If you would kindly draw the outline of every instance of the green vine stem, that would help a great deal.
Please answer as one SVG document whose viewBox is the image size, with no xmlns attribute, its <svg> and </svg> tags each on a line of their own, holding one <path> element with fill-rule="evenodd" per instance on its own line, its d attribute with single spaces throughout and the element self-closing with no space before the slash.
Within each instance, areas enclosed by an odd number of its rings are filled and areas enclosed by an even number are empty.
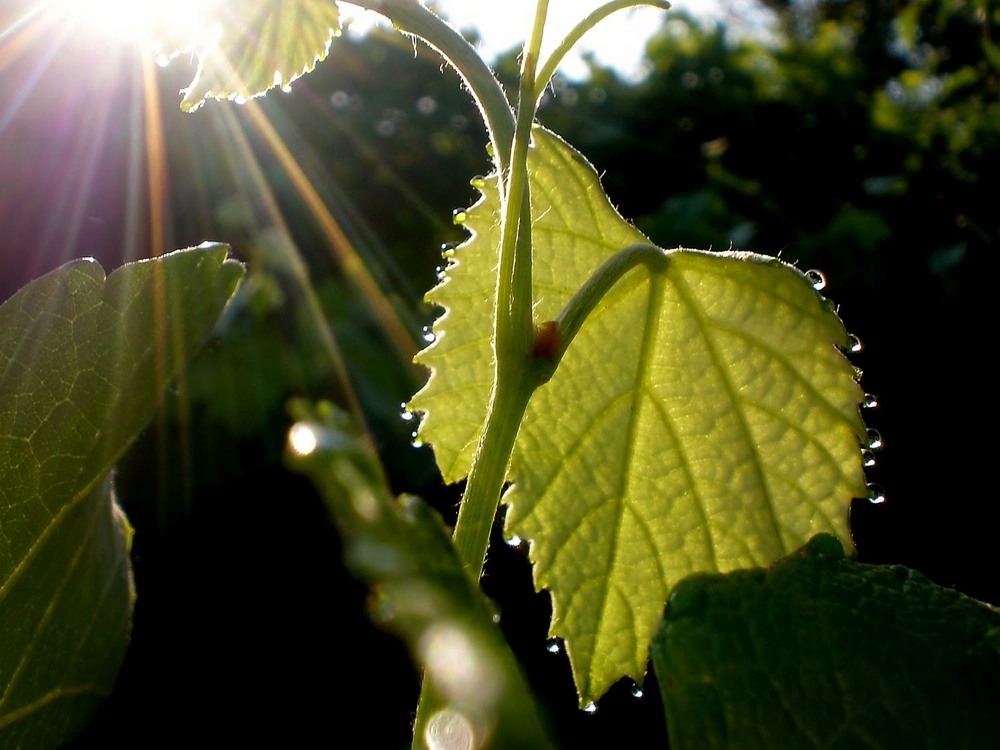
<svg viewBox="0 0 1000 750">
<path fill-rule="evenodd" d="M 625 274 L 640 265 L 645 265 L 651 274 L 662 274 L 669 266 L 669 252 L 649 244 L 637 243 L 622 249 L 600 266 L 570 300 L 556 318 L 559 338 L 557 347 L 551 357 L 551 368 L 553 372 L 570 344 L 586 319 L 601 300 Z"/>
<path fill-rule="evenodd" d="M 572 29 L 540 68 L 537 77 L 538 86 L 537 90 L 539 98 L 565 56 L 580 40 L 585 34 L 607 17 L 617 11 L 629 8 L 643 6 L 649 6 L 666 11 L 672 7 L 670 2 L 663 0 L 613 0 L 596 9 Z"/>
<path fill-rule="evenodd" d="M 548 9 L 548 0 L 538 0 L 531 33 L 523 54 L 516 120 L 506 173 L 497 153 L 501 185 L 506 184 L 506 191 L 502 191 L 501 240 L 496 284 L 493 342 L 496 362 L 494 380 L 483 430 L 463 496 L 453 539 L 458 558 L 477 585 L 481 574 L 492 526 L 514 444 L 528 400 L 539 383 L 530 359 L 533 343 L 531 263 L 531 219 L 527 158 L 537 101 L 536 70 Z M 442 700 L 425 681 L 421 693 L 414 730 L 413 748 L 424 748 L 424 733 L 431 718 L 442 705 Z"/>
<path fill-rule="evenodd" d="M 493 149 L 494 157 L 501 179 L 501 196 L 505 193 L 504 179 L 509 169 L 508 156 L 511 152 L 514 137 L 515 123 L 510 103 L 499 81 L 477 52 L 464 37 L 442 19 L 415 0 L 352 0 L 352 4 L 378 13 L 388 18 L 396 29 L 419 38 L 440 54 L 458 73 L 471 93 L 484 119 Z"/>
<path fill-rule="evenodd" d="M 588 30 L 612 11 L 638 4 L 669 5 L 659 1 L 613 0 L 587 17 L 556 50 L 538 75 L 538 64 L 549 0 L 538 0 L 530 37 L 524 48 L 516 118 L 497 79 L 466 40 L 441 19 L 413 0 L 358 0 L 357 5 L 386 15 L 400 30 L 422 38 L 458 71 L 473 95 L 489 130 L 499 177 L 502 212 L 493 337 L 496 370 L 485 421 L 460 508 L 453 539 L 459 560 L 477 585 L 483 568 L 491 530 L 517 433 L 532 392 L 549 377 L 580 326 L 608 290 L 630 269 L 641 263 L 655 271 L 665 267 L 665 252 L 646 244 L 623 249 L 599 269 L 563 310 L 557 323 L 565 333 L 552 361 L 533 356 L 536 346 L 536 328 L 532 318 L 531 217 L 527 157 L 539 95 L 565 53 Z M 414 727 L 413 748 L 425 748 L 425 728 L 445 701 L 424 681 Z"/>
</svg>

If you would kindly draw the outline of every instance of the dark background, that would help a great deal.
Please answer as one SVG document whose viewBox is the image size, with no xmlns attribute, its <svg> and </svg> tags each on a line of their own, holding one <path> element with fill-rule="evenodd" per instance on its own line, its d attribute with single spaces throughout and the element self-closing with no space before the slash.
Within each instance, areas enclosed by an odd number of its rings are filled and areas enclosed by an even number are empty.
<svg viewBox="0 0 1000 750">
<path fill-rule="evenodd" d="M 359 731 L 370 747 L 406 747 L 418 683 L 403 648 L 367 622 L 364 591 L 341 570 L 338 539 L 310 485 L 281 468 L 287 397 L 298 395 L 344 400 L 344 387 L 312 344 L 300 296 L 281 250 L 291 242 L 304 255 L 396 489 L 421 494 L 452 522 L 461 488 L 442 486 L 428 448 L 414 449 L 398 410 L 426 376 L 408 362 L 433 314 L 419 299 L 434 282 L 441 244 L 463 239 L 450 213 L 476 199 L 468 180 L 490 169 L 476 112 L 452 75 L 426 49 L 381 33 L 359 43 L 342 37 L 314 74 L 247 107 L 212 102 L 190 116 L 178 111 L 178 93 L 194 71 L 181 60 L 153 73 L 154 89 L 143 88 L 144 65 L 135 51 L 27 24 L 0 40 L 0 299 L 71 258 L 94 255 L 106 266 L 211 239 L 230 242 L 252 273 L 211 343 L 192 365 L 119 470 L 119 494 L 134 526 L 137 600 L 133 638 L 117 690 L 75 747 L 224 742 L 234 746 L 272 736 L 291 748 Z M 1000 54 L 997 49 L 998 12 L 987 3 L 827 0 L 804 4 L 768 0 L 776 21 L 769 39 L 739 37 L 722 28 L 702 28 L 675 11 L 648 47 L 649 76 L 633 85 L 596 66 L 588 83 L 558 82 L 539 117 L 593 161 L 618 209 L 661 246 L 759 250 L 825 273 L 845 324 L 865 345 L 854 359 L 880 406 L 864 415 L 886 442 L 869 474 L 888 499 L 878 506 L 856 499 L 850 512 L 861 561 L 904 563 L 969 594 L 1000 605 L 992 527 L 995 408 L 988 374 L 994 358 L 996 254 L 1000 240 Z M 523 555 L 496 544 L 483 583 L 502 609 L 502 624 L 566 747 L 613 745 L 625 730 L 645 748 L 667 744 L 653 679 L 639 701 L 620 683 L 590 716 L 578 712 L 566 657 L 545 652 L 548 598 L 533 591 Z M 260 123 L 264 116 L 343 235 L 332 237 Z M 367 299 L 341 270 L 343 248 L 358 254 L 382 291 Z M 19 18 L 25 3 L 0 5 L 0 29 Z M 388 311 L 407 334 L 388 335 L 377 310 Z M 510 81 L 516 67 L 513 53 L 497 65 Z"/>
</svg>

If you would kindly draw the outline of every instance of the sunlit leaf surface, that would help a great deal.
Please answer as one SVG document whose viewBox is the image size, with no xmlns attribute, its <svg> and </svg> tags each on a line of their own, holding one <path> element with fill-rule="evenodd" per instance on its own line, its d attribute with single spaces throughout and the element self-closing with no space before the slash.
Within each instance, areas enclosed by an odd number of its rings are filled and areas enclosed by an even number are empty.
<svg viewBox="0 0 1000 750">
<path fill-rule="evenodd" d="M 0 307 L 0 747 L 58 748 L 83 725 L 114 682 L 128 640 L 133 596 L 129 552 L 131 529 L 114 500 L 110 472 L 123 451 L 146 423 L 157 400 L 173 374 L 207 336 L 242 275 L 241 265 L 226 261 L 226 247 L 213 244 L 122 267 L 107 278 L 98 263 L 88 259 L 67 264 L 27 286 Z"/>
<path fill-rule="evenodd" d="M 863 396 L 842 349 L 850 344 L 842 323 L 803 273 L 773 258 L 743 253 L 675 250 L 657 293 L 644 267 L 628 272 L 584 325 L 550 382 L 533 396 L 514 450 L 506 529 L 530 541 L 536 586 L 551 590 L 554 611 L 551 633 L 565 638 L 582 704 L 598 698 L 621 675 L 642 679 L 655 626 L 670 587 L 687 574 L 767 564 L 795 549 L 816 533 L 829 531 L 850 544 L 847 520 L 850 498 L 866 494 L 859 445 L 865 431 L 857 408 Z M 499 218 L 495 183 L 483 185 L 484 198 L 467 212 L 466 225 L 474 236 L 454 253 L 445 279 L 427 298 L 447 310 L 435 327 L 437 341 L 417 358 L 434 372 L 410 407 L 426 412 L 419 436 L 432 444 L 445 479 L 456 482 L 468 471 L 485 412 L 492 374 L 490 336 Z M 645 238 L 614 212 L 591 165 L 555 136 L 536 129 L 531 164 L 536 320 L 554 319 L 578 287 L 613 253 Z"/>
<path fill-rule="evenodd" d="M 289 460 L 295 468 L 309 475 L 323 496 L 344 540 L 344 556 L 351 571 L 372 586 L 372 614 L 388 629 L 401 636 L 437 692 L 440 701 L 413 747 L 444 748 L 544 748 L 552 746 L 529 688 L 483 596 L 459 563 L 441 518 L 420 499 L 412 496 L 395 499 L 390 496 L 376 458 L 346 417 L 326 404 L 313 409 L 299 402 L 295 409 L 297 421 L 289 434 Z"/>
<path fill-rule="evenodd" d="M 243 101 L 259 95 L 276 86 L 286 87 L 326 57 L 332 37 L 340 30 L 338 6 L 331 0 L 228 0 L 209 4 L 200 28 L 192 28 L 181 34 L 175 30 L 162 42 L 161 59 L 171 59 L 181 52 L 193 51 L 199 60 L 195 80 L 183 92 L 182 109 L 195 110 L 207 99 L 232 99 Z"/>
<path fill-rule="evenodd" d="M 653 647 L 653 660 L 664 703 L 672 750 L 833 750 L 915 748 L 992 748 L 1000 732 L 1000 613 L 901 566 L 873 566 L 847 561 L 835 539 L 824 536 L 771 568 L 689 578 L 675 588 Z"/>
</svg>

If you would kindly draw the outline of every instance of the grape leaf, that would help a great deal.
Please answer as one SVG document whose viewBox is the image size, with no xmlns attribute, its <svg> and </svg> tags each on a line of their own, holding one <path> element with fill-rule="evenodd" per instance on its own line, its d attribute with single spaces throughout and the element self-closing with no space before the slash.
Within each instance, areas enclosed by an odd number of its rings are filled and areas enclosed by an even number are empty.
<svg viewBox="0 0 1000 750">
<path fill-rule="evenodd" d="M 1000 613 L 955 591 L 939 587 L 917 572 L 901 566 L 872 566 L 845 560 L 838 542 L 825 534 L 770 569 L 691 577 L 679 584 L 672 595 L 651 652 L 666 711 L 671 748 L 706 750 L 856 749 L 993 747 L 1000 732 Z"/>
<path fill-rule="evenodd" d="M 802 272 L 773 258 L 741 252 L 712 253 L 680 249 L 669 252 L 664 284 L 653 285 L 645 267 L 626 273 L 585 323 L 549 383 L 532 395 L 513 453 L 510 475 L 515 484 L 507 494 L 507 530 L 530 541 L 536 587 L 550 589 L 554 606 L 551 634 L 565 639 L 582 705 L 596 699 L 620 676 L 642 679 L 651 637 L 668 592 L 684 575 L 771 563 L 825 530 L 850 543 L 847 519 L 850 498 L 867 495 L 859 447 L 865 431 L 858 408 L 863 395 L 843 352 L 850 340 L 836 313 Z M 436 341 L 416 358 L 433 370 L 427 385 L 412 400 L 410 408 L 425 412 L 419 438 L 432 444 L 445 480 L 456 481 L 467 473 L 481 429 L 492 378 L 490 341 L 499 216 L 495 181 L 482 185 L 483 197 L 464 217 L 472 237 L 452 254 L 444 280 L 426 298 L 447 310 L 434 326 Z M 584 281 L 617 250 L 647 240 L 613 210 L 591 165 L 556 136 L 536 128 L 529 163 L 533 223 L 535 320 L 553 319 Z"/>
<path fill-rule="evenodd" d="M 81 727 L 113 684 L 128 641 L 133 597 L 129 553 L 131 529 L 114 500 L 110 472 L 125 448 L 144 426 L 169 379 L 208 334 L 241 277 L 242 267 L 226 259 L 227 247 L 214 244 L 124 266 L 107 277 L 93 260 L 74 261 L 33 282 L 0 306 L 0 747 L 60 747 Z"/>
<path fill-rule="evenodd" d="M 408 495 L 395 500 L 388 490 L 377 459 L 345 415 L 325 403 L 313 408 L 299 401 L 292 406 L 297 422 L 290 432 L 288 458 L 292 467 L 308 475 L 320 492 L 343 537 L 345 559 L 352 572 L 372 586 L 373 612 L 383 626 L 403 638 L 435 690 L 440 705 L 433 709 L 413 747 L 547 748 L 553 746 L 529 687 L 499 628 L 495 625 L 487 601 L 462 568 L 440 516 L 418 498 Z"/>
<path fill-rule="evenodd" d="M 201 106 L 206 99 L 232 99 L 243 101 L 261 95 L 274 86 L 287 87 L 300 76 L 313 70 L 317 62 L 326 58 L 332 38 L 340 31 L 339 7 L 330 0 L 228 0 L 209 4 L 200 27 L 178 30 L 165 28 L 160 41 L 160 60 L 165 63 L 183 52 L 194 51 L 199 61 L 194 81 L 183 92 L 182 109 L 191 111 Z"/>
</svg>

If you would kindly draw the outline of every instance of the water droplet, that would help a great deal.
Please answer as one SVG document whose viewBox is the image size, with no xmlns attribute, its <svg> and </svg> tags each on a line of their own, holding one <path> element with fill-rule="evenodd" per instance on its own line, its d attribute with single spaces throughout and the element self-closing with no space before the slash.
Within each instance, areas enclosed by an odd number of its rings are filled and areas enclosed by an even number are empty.
<svg viewBox="0 0 1000 750">
<path fill-rule="evenodd" d="M 486 178 L 482 176 L 475 176 L 470 182 L 471 185 L 477 189 L 481 190 L 485 188 L 486 184 Z"/>
<path fill-rule="evenodd" d="M 453 212 L 453 223 L 457 225 L 463 224 L 467 219 L 467 211 L 464 209 L 455 209 Z"/>
<path fill-rule="evenodd" d="M 424 734 L 424 739 L 429 750 L 472 750 L 475 746 L 475 731 L 470 721 L 462 714 L 450 708 L 445 708 L 432 715 L 427 724 Z"/>
<path fill-rule="evenodd" d="M 879 403 L 878 398 L 874 395 L 867 392 L 864 396 L 862 403 L 862 406 L 867 409 L 873 409 L 878 407 Z"/>
<path fill-rule="evenodd" d="M 501 614 L 498 612 L 494 612 L 491 618 L 493 623 L 498 625 L 501 621 Z"/>
<path fill-rule="evenodd" d="M 883 445 L 883 441 L 879 432 L 874 429 L 867 429 L 867 438 L 868 442 L 867 447 L 871 450 L 875 450 L 880 449 Z"/>
<path fill-rule="evenodd" d="M 864 373 L 863 369 L 858 367 L 854 367 L 854 379 L 856 382 L 860 382 L 862 378 Z"/>
<path fill-rule="evenodd" d="M 806 277 L 810 282 L 815 290 L 820 291 L 824 289 L 827 285 L 827 280 L 825 275 L 823 272 L 816 269 L 811 269 L 805 272 Z"/>
<path fill-rule="evenodd" d="M 281 86 L 281 91 L 284 93 L 291 93 L 292 89 L 292 87 L 290 83 L 285 85 Z"/>
<path fill-rule="evenodd" d="M 546 649 L 549 653 L 556 654 L 560 653 L 561 649 L 561 646 L 557 638 L 552 638 L 547 641 Z"/>
<path fill-rule="evenodd" d="M 401 410 L 401 419 L 405 422 L 411 422 L 415 417 L 414 413 L 407 408 L 407 404 L 404 402 L 400 404 Z"/>
<path fill-rule="evenodd" d="M 644 698 L 644 691 L 640 685 L 634 684 L 631 691 L 632 696 L 638 699 Z"/>
<path fill-rule="evenodd" d="M 519 548 L 523 544 L 524 540 L 519 536 L 515 534 L 506 540 L 507 545 L 514 548 Z"/>
<path fill-rule="evenodd" d="M 863 345 L 859 337 L 851 333 L 848 338 L 848 351 L 852 353 L 860 353 L 863 349 Z"/>
<path fill-rule="evenodd" d="M 583 707 L 583 711 L 588 714 L 595 714 L 597 711 L 597 707 L 596 703 L 592 702 Z"/>
<path fill-rule="evenodd" d="M 861 455 L 864 468 L 870 468 L 875 466 L 876 462 L 874 455 L 870 450 L 865 449 L 861 451 Z"/>
<path fill-rule="evenodd" d="M 870 503 L 878 505 L 883 504 L 886 500 L 885 493 L 879 485 L 871 483 L 867 485 L 869 492 L 868 499 Z"/>
<path fill-rule="evenodd" d="M 312 454 L 318 446 L 318 437 L 314 429 L 310 426 L 304 423 L 297 423 L 290 429 L 288 438 L 291 449 L 297 454 L 304 457 Z"/>
<path fill-rule="evenodd" d="M 422 336 L 425 342 L 429 343 L 433 343 L 437 339 L 435 334 L 430 326 L 424 326 L 422 330 Z"/>
<path fill-rule="evenodd" d="M 411 446 L 416 449 L 422 448 L 424 445 L 423 441 L 418 440 L 414 440 L 411 442 Z"/>
</svg>

